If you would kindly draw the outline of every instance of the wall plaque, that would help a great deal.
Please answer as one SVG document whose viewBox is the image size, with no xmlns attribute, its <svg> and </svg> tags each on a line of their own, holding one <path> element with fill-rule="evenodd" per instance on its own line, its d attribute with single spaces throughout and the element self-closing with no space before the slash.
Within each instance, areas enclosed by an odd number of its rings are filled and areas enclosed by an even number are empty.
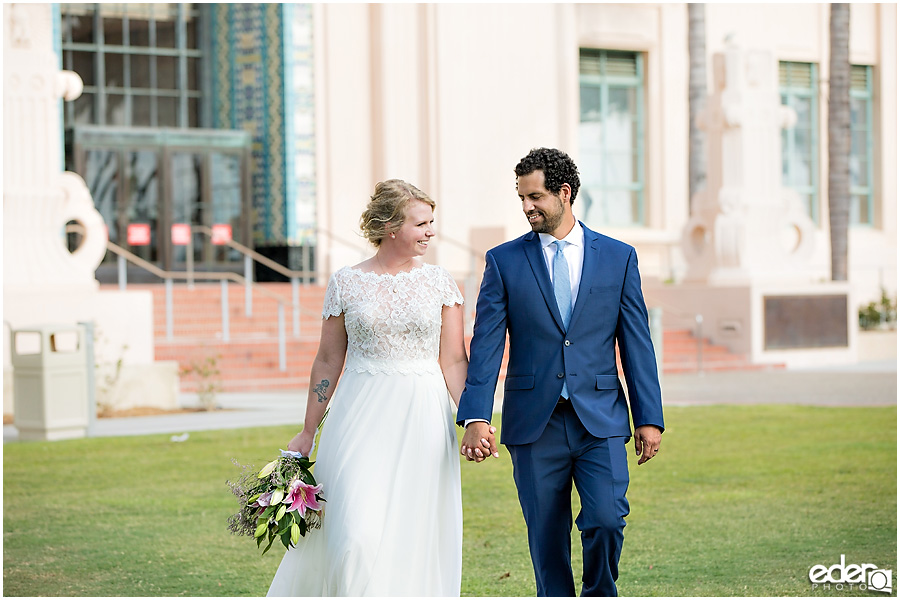
<svg viewBox="0 0 900 600">
<path fill-rule="evenodd" d="M 846 348 L 849 344 L 847 311 L 848 301 L 847 295 L 832 295 L 786 296 L 764 296 L 764 307 L 765 337 L 764 346 L 766 350 L 811 348 L 841 347 Z"/>
</svg>

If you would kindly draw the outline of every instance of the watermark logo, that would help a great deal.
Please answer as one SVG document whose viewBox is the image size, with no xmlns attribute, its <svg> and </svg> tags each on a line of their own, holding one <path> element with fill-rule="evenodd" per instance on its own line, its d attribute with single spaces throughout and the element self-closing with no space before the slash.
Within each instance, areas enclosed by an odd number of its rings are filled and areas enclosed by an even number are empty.
<svg viewBox="0 0 900 600">
<path fill-rule="evenodd" d="M 852 590 L 875 591 L 889 594 L 893 594 L 892 579 L 892 570 L 882 569 L 873 564 L 865 563 L 861 565 L 853 564 L 846 564 L 845 555 L 841 554 L 840 563 L 829 566 L 815 565 L 809 569 L 809 577 L 813 590 L 819 589 L 826 590 Z"/>
</svg>

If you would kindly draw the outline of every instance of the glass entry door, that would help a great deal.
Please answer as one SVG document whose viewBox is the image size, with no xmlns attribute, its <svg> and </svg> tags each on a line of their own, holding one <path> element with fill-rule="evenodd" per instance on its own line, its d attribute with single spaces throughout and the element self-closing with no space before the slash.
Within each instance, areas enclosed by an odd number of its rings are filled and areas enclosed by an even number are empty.
<svg viewBox="0 0 900 600">
<path fill-rule="evenodd" d="M 172 152 L 169 159 L 172 187 L 172 224 L 202 225 L 209 229 L 224 228 L 236 242 L 251 246 L 244 231 L 243 210 L 242 156 L 236 152 L 207 151 Z M 213 270 L 235 263 L 242 263 L 243 258 L 240 252 L 220 243 L 215 243 L 211 237 L 199 232 L 192 232 L 193 268 Z M 187 246 L 173 244 L 172 265 L 177 270 L 186 269 Z"/>
<path fill-rule="evenodd" d="M 186 228 L 202 225 L 247 246 L 251 246 L 249 214 L 249 137 L 245 132 L 190 130 L 145 130 L 84 127 L 70 131 L 69 157 L 73 158 L 69 167 L 82 175 L 109 230 L 109 240 L 165 270 L 185 271 L 189 247 L 193 252 L 193 268 L 197 270 L 238 270 L 242 268 L 242 254 L 222 244 L 213 242 L 209 235 Z M 116 280 L 115 256 L 108 253 L 96 275 L 102 283 Z M 149 280 L 146 272 L 129 264 L 129 280 Z M 182 234 L 189 230 L 190 246 Z"/>
<path fill-rule="evenodd" d="M 160 151 L 152 150 L 132 150 L 124 151 L 124 166 L 123 197 L 125 201 L 121 203 L 121 210 L 117 211 L 115 228 L 119 245 L 127 244 L 127 228 L 130 223 L 147 223 L 150 229 L 150 244 L 143 246 L 136 246 L 131 250 L 149 262 L 159 261 L 160 220 L 160 192 L 159 177 Z"/>
<path fill-rule="evenodd" d="M 187 225 L 191 226 L 204 224 L 203 219 L 204 205 L 203 198 L 205 155 L 201 153 L 177 151 L 170 154 L 169 162 L 172 186 L 171 195 L 172 202 L 171 211 L 173 225 Z M 172 269 L 182 271 L 186 269 L 188 247 L 179 239 L 172 246 Z M 205 237 L 201 232 L 191 233 L 194 268 L 202 261 L 202 251 Z"/>
</svg>

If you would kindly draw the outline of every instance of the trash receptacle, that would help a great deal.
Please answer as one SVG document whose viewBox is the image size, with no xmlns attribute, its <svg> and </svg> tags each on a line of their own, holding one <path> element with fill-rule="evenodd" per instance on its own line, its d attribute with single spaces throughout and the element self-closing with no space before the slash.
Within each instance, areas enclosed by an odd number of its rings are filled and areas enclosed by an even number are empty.
<svg viewBox="0 0 900 600">
<path fill-rule="evenodd" d="M 87 370 L 84 337 L 84 330 L 76 325 L 42 325 L 13 330 L 11 337 L 11 360 L 14 372 L 14 422 L 21 440 L 54 440 L 84 437 L 88 423 L 87 388 Z"/>
</svg>

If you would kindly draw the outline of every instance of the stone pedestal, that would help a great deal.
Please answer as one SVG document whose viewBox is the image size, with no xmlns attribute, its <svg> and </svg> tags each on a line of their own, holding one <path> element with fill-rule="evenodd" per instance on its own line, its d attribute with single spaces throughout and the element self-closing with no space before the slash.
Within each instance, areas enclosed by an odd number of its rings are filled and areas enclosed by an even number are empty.
<svg viewBox="0 0 900 600">
<path fill-rule="evenodd" d="M 842 282 L 815 283 L 761 282 L 750 284 L 726 284 L 686 283 L 678 285 L 645 284 L 644 294 L 648 306 L 663 306 L 663 327 L 673 329 L 693 329 L 695 315 L 703 315 L 702 335 L 738 354 L 747 355 L 754 364 L 784 364 L 790 367 L 807 367 L 855 363 L 858 337 L 856 322 L 856 303 L 849 284 Z"/>
<path fill-rule="evenodd" d="M 98 365 L 120 361 L 136 369 L 153 365 L 152 302 L 150 292 L 101 292 L 93 274 L 106 253 L 107 234 L 102 217 L 95 208 L 89 191 L 80 175 L 62 170 L 62 132 L 60 99 L 75 100 L 84 89 L 79 75 L 58 69 L 58 56 L 53 52 L 51 4 L 7 4 L 3 6 L 4 45 L 3 162 L 3 319 L 13 329 L 47 323 L 75 324 L 81 321 L 94 321 L 99 332 L 95 356 Z M 71 253 L 65 245 L 65 229 L 68 223 L 80 223 L 84 232 L 80 245 Z M 13 404 L 4 385 L 4 413 Z M 4 373 L 11 367 L 8 351 L 4 353 Z M 4 328 L 4 348 L 9 348 L 9 330 Z M 175 393 L 171 393 L 168 404 L 176 405 Z"/>
</svg>

